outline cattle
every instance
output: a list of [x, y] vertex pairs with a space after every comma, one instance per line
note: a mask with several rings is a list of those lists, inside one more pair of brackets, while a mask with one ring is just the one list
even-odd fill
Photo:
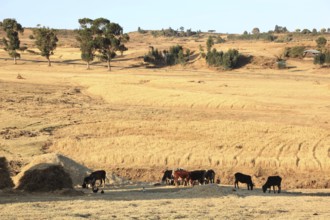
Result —
[[273, 186], [273, 190], [275, 194], [275, 186], [279, 187], [278, 188], [278, 193], [280, 193], [281, 189], [281, 184], [282, 178], [279, 176], [269, 176], [266, 182], [262, 187], [263, 192], [265, 193], [269, 187], [269, 194], [271, 190], [271, 186]]
[[202, 185], [204, 184], [206, 171], [204, 170], [196, 170], [194, 171], [189, 172], [188, 183], [189, 181], [192, 186], [193, 186], [195, 181], [199, 181], [197, 182]]
[[89, 176], [85, 177], [82, 186], [84, 188], [88, 188], [88, 185], [92, 185], [90, 186], [94, 187], [97, 180], [100, 180], [100, 184], [101, 186], [103, 182], [103, 189], [105, 185], [106, 173], [106, 171], [102, 170], [97, 170], [99, 171], [92, 172]]
[[174, 185], [174, 183], [173, 170], [166, 170], [165, 169], [164, 174], [162, 178], [162, 183], [166, 183], [168, 185]]
[[238, 182], [244, 183], [248, 184], [247, 185], [248, 190], [253, 190], [253, 187], [254, 185], [252, 181], [251, 176], [243, 174], [238, 172], [239, 173], [235, 173], [235, 181], [234, 186], [236, 189], [236, 185], [239, 190]]
[[188, 185], [187, 184], [189, 177], [189, 172], [185, 170], [181, 169], [178, 169], [173, 172], [174, 183], [177, 187], [179, 184], [179, 178], [180, 180], [181, 178], [183, 186], [184, 185]]
[[215, 172], [211, 169], [212, 170], [207, 170], [205, 176], [205, 183], [207, 184], [211, 183], [215, 183]]

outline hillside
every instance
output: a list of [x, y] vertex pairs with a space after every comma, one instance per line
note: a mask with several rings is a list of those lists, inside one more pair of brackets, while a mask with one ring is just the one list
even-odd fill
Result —
[[[301, 39], [287, 43], [280, 43], [260, 41], [229, 41], [214, 46], [225, 51], [230, 48], [238, 49], [243, 54], [253, 56], [253, 62], [241, 68], [230, 71], [217, 71], [208, 67], [203, 59], [199, 57], [199, 45], [205, 46], [207, 34], [200, 38], [155, 38], [148, 34], [130, 33], [131, 40], [127, 45], [128, 51], [112, 61], [113, 71], [109, 73], [101, 62], [95, 61], [90, 71], [85, 70], [85, 65], [80, 59], [80, 51], [74, 41], [74, 37], [70, 31], [61, 33], [59, 47], [51, 58], [54, 63], [50, 69], [41, 57], [24, 52], [17, 65], [13, 65], [5, 51], [0, 50], [0, 98], [1, 102], [0, 153], [13, 161], [22, 161], [26, 163], [31, 160], [31, 156], [51, 152], [61, 153], [90, 168], [96, 169], [103, 168], [133, 180], [152, 181], [159, 181], [164, 169], [182, 167], [189, 169], [214, 169], [224, 184], [233, 184], [233, 173], [240, 171], [252, 175], [258, 188], [264, 182], [268, 175], [282, 175], [284, 188], [330, 188], [330, 104], [330, 69], [317, 67], [309, 60], [289, 59], [287, 63], [294, 68], [280, 70], [273, 68], [274, 59], [288, 46], [303, 45], [312, 48], [316, 47], [314, 39]], [[142, 66], [142, 57], [152, 46], [162, 50], [177, 44], [189, 48], [194, 52], [191, 62], [185, 66], [175, 66], [157, 69], [148, 69]], [[28, 37], [31, 31], [27, 29], [22, 37], [22, 43], [32, 47], [33, 43]], [[15, 77], [20, 74], [26, 79], [20, 80]]]

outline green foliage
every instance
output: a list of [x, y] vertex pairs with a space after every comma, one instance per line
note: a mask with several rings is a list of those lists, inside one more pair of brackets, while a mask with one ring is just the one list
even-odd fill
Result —
[[93, 61], [93, 60], [97, 51], [98, 52], [97, 57], [102, 61], [106, 61], [108, 64], [108, 69], [111, 70], [110, 62], [116, 55], [116, 51], [120, 51], [122, 53], [127, 50], [124, 43], [128, 42], [130, 38], [128, 34], [123, 34], [123, 29], [119, 24], [110, 22], [108, 19], [102, 18], [98, 18], [94, 20], [87, 18], [79, 19], [80, 27], [81, 27], [77, 32], [78, 34], [77, 39], [80, 43], [81, 55], [82, 59], [87, 62], [88, 69], [89, 67], [89, 62]]
[[316, 39], [317, 47], [320, 48], [324, 48], [327, 43], [327, 39], [326, 38], [322, 36], [323, 37], [320, 37]]
[[207, 62], [209, 66], [220, 67], [224, 68], [225, 69], [232, 69], [238, 67], [240, 55], [238, 50], [232, 49], [230, 49], [226, 52], [218, 51], [214, 48], [213, 50], [208, 52], [206, 56], [206, 62]]
[[4, 19], [2, 23], [1, 22], [1, 27], [6, 33], [6, 37], [8, 38], [3, 38], [2, 42], [5, 47], [4, 49], [5, 49], [12, 58], [14, 58], [15, 65], [16, 63], [16, 58], [20, 58], [20, 55], [16, 50], [20, 49], [20, 46], [19, 33], [23, 33], [24, 31], [23, 27], [14, 19], [11, 19], [7, 18], [9, 19]]
[[78, 19], [81, 28], [76, 31], [77, 35], [76, 40], [80, 43], [81, 57], [87, 64], [87, 69], [89, 69], [89, 63], [94, 60], [96, 48], [96, 44], [95, 40], [94, 35], [95, 34], [92, 28], [93, 20], [88, 18]]
[[198, 31], [193, 31], [190, 29], [186, 29], [186, 31], [185, 32], [183, 27], [180, 27], [180, 31], [172, 29], [170, 26], [168, 29], [156, 30], [151, 31], [151, 35], [154, 37], [164, 36], [165, 37], [186, 37], [195, 36], [199, 37], [199, 36], [201, 32], [200, 30]]
[[294, 47], [289, 47], [285, 48], [283, 55], [284, 57], [295, 58], [303, 58], [303, 52], [305, 51], [306, 47], [304, 46], [296, 46]]
[[209, 52], [214, 44], [214, 41], [212, 37], [210, 36], [209, 36], [206, 43], [207, 52]]
[[242, 35], [237, 35], [231, 34], [227, 36], [227, 39], [230, 40], [260, 40], [273, 41], [277, 39], [277, 37], [272, 34], [267, 33], [253, 34], [249, 34], [244, 32], [244, 34]]
[[165, 50], [162, 52], [158, 51], [158, 49], [154, 49], [152, 46], [151, 49], [144, 57], [144, 62], [152, 63], [153, 64], [159, 66], [173, 65], [180, 64], [185, 65], [186, 63], [189, 59], [190, 54], [190, 50], [186, 48], [186, 53], [184, 53], [183, 47], [179, 45], [174, 46], [170, 47], [169, 51]]
[[274, 29], [274, 32], [277, 33], [284, 33], [288, 32], [287, 28], [285, 27], [280, 26], [276, 25]]
[[325, 54], [321, 53], [319, 54], [317, 54], [314, 58], [314, 64], [323, 65], [325, 62]]
[[38, 28], [33, 30], [33, 32], [35, 40], [35, 44], [40, 51], [40, 55], [46, 57], [46, 58], [48, 61], [49, 66], [51, 66], [50, 60], [50, 56], [54, 54], [54, 50], [56, 49], [58, 40], [56, 33], [57, 32], [53, 29], [51, 29], [44, 27], [40, 28]]
[[330, 51], [326, 51], [325, 53], [321, 53], [315, 56], [314, 59], [314, 64], [323, 65], [325, 63], [329, 65], [330, 63]]

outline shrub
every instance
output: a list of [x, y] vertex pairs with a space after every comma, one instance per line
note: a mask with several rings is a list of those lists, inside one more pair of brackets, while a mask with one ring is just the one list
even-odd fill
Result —
[[314, 64], [323, 65], [325, 62], [325, 54], [321, 53], [319, 54], [317, 54], [314, 58]]
[[225, 41], [222, 37], [218, 35], [216, 39], [216, 43], [219, 44], [220, 43], [224, 43]]
[[186, 53], [183, 52], [183, 47], [179, 45], [174, 46], [170, 47], [169, 51], [165, 50], [163, 52], [159, 52], [158, 49], [156, 49], [152, 48], [152, 49], [149, 53], [144, 56], [144, 62], [152, 63], [153, 64], [159, 66], [171, 65], [180, 64], [184, 65], [189, 59], [190, 54], [190, 50], [186, 48]]
[[321, 53], [315, 56], [314, 59], [314, 64], [323, 65], [324, 63], [329, 64], [330, 64], [330, 51], [326, 51], [325, 53]]
[[284, 53], [284, 57], [295, 58], [303, 58], [303, 52], [305, 51], [306, 47], [304, 46], [294, 46], [296, 47], [291, 47], [285, 48]]
[[225, 69], [232, 69], [238, 66], [238, 63], [240, 55], [238, 51], [234, 49], [230, 49], [225, 53], [224, 53], [221, 51], [218, 52], [215, 48], [213, 50], [208, 52], [206, 56], [206, 62], [207, 62], [209, 66], [219, 67], [223, 67]]
[[268, 33], [253, 34], [249, 34], [244, 32], [244, 34], [242, 35], [232, 35], [234, 34], [228, 35], [228, 37], [227, 38], [231, 40], [261, 40], [272, 41], [276, 40], [277, 37], [272, 34]]
[[323, 48], [327, 43], [327, 39], [324, 37], [320, 37], [316, 39], [317, 47], [319, 48]]

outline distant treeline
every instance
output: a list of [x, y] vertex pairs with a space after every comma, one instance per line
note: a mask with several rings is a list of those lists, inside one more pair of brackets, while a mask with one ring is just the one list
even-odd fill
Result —
[[168, 37], [187, 37], [194, 36], [199, 37], [202, 32], [200, 31], [202, 30], [193, 31], [190, 29], [186, 29], [185, 31], [184, 27], [180, 27], [180, 30], [175, 30], [170, 27], [168, 29], [156, 30], [152, 30], [150, 31], [144, 30], [139, 27], [138, 28], [138, 32], [142, 34], [150, 33], [152, 36], [157, 37], [161, 36]]

